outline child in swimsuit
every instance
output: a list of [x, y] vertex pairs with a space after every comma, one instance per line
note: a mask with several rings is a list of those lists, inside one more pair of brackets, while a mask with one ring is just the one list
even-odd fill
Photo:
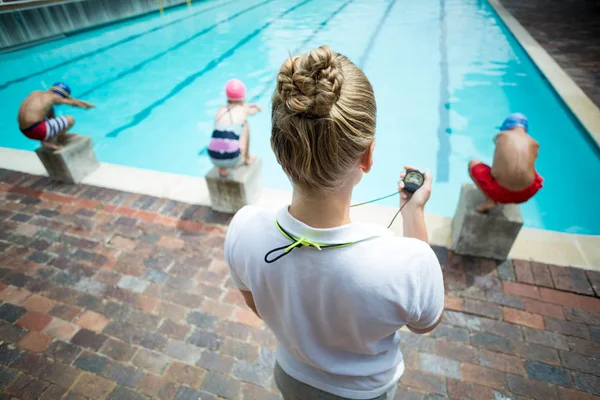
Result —
[[54, 111], [54, 105], [59, 104], [65, 104], [86, 109], [92, 108], [95, 106], [84, 101], [71, 98], [71, 90], [65, 83], [56, 83], [47, 91], [34, 91], [22, 102], [18, 114], [18, 121], [21, 132], [28, 138], [41, 141], [42, 146], [55, 150], [61, 149], [60, 145], [54, 143], [54, 138], [60, 143], [64, 143], [67, 139], [77, 135], [65, 133], [74, 125], [75, 120], [71, 115], [56, 117]]
[[246, 165], [250, 165], [253, 159], [249, 152], [249, 128], [246, 118], [263, 110], [257, 104], [244, 104], [246, 90], [243, 82], [237, 79], [231, 79], [226, 86], [226, 92], [228, 103], [226, 106], [220, 107], [216, 115], [214, 127], [208, 149], [209, 156], [214, 165], [218, 167], [220, 176], [227, 176], [230, 169], [237, 166], [242, 156]]
[[470, 176], [486, 197], [485, 201], [476, 207], [477, 211], [484, 213], [496, 207], [498, 203], [503, 204], [513, 203], [518, 204], [526, 202], [538, 192], [543, 186], [543, 178], [538, 174], [534, 165], [539, 153], [539, 144], [527, 132], [528, 125], [527, 118], [522, 114], [515, 113], [506, 118], [501, 128], [501, 132], [493, 139], [496, 144], [492, 168], [478, 160], [472, 160], [469, 164], [469, 172]]

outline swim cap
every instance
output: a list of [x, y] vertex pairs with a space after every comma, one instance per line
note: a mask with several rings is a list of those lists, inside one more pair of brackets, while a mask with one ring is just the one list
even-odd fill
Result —
[[70, 98], [71, 96], [71, 90], [68, 85], [65, 84], [60, 82], [57, 82], [52, 85], [49, 90], [59, 95], [64, 98]]
[[526, 116], [520, 113], [513, 113], [506, 118], [503, 123], [500, 129], [503, 131], [513, 129], [517, 127], [523, 127], [527, 132], [528, 128], [528, 121]]
[[245, 84], [240, 80], [235, 78], [228, 81], [226, 85], [226, 94], [229, 101], [239, 101], [244, 100], [246, 91]]

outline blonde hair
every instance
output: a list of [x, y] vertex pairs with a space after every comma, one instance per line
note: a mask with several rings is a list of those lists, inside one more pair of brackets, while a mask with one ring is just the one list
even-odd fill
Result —
[[277, 77], [277, 86], [272, 99], [272, 124], [271, 145], [278, 161], [294, 184], [305, 190], [335, 190], [349, 178], [352, 168], [357, 167], [360, 159], [373, 142], [376, 123], [376, 104], [372, 86], [362, 71], [344, 56], [334, 52], [326, 45], [312, 50], [306, 54], [289, 58], [283, 64]]

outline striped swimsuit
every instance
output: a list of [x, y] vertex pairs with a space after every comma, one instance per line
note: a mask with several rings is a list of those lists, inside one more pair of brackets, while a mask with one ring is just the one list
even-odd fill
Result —
[[64, 115], [59, 117], [51, 118], [46, 118], [42, 121], [35, 124], [25, 129], [21, 129], [21, 132], [27, 137], [34, 140], [44, 141], [49, 140], [57, 134], [61, 132], [67, 128], [69, 124], [68, 120]]
[[[238, 164], [240, 157], [240, 145], [239, 141], [244, 125], [234, 124], [230, 111], [232, 106], [215, 121], [214, 128], [208, 148], [208, 155], [215, 166], [223, 168], [233, 168]], [[225, 113], [229, 114], [230, 124], [228, 125], [219, 126], [219, 121]]]

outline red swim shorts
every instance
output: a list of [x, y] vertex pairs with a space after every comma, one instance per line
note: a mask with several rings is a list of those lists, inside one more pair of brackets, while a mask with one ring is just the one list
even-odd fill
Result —
[[60, 116], [53, 118], [48, 118], [29, 127], [25, 129], [21, 129], [21, 132], [27, 137], [34, 140], [44, 141], [50, 139], [59, 133], [65, 130], [69, 125], [69, 119], [65, 116]]
[[481, 163], [473, 166], [470, 172], [471, 176], [485, 195], [498, 203], [505, 204], [513, 203], [518, 204], [526, 202], [538, 192], [542, 187], [543, 179], [537, 172], [533, 183], [528, 187], [519, 191], [511, 191], [501, 186], [492, 175], [490, 166]]

